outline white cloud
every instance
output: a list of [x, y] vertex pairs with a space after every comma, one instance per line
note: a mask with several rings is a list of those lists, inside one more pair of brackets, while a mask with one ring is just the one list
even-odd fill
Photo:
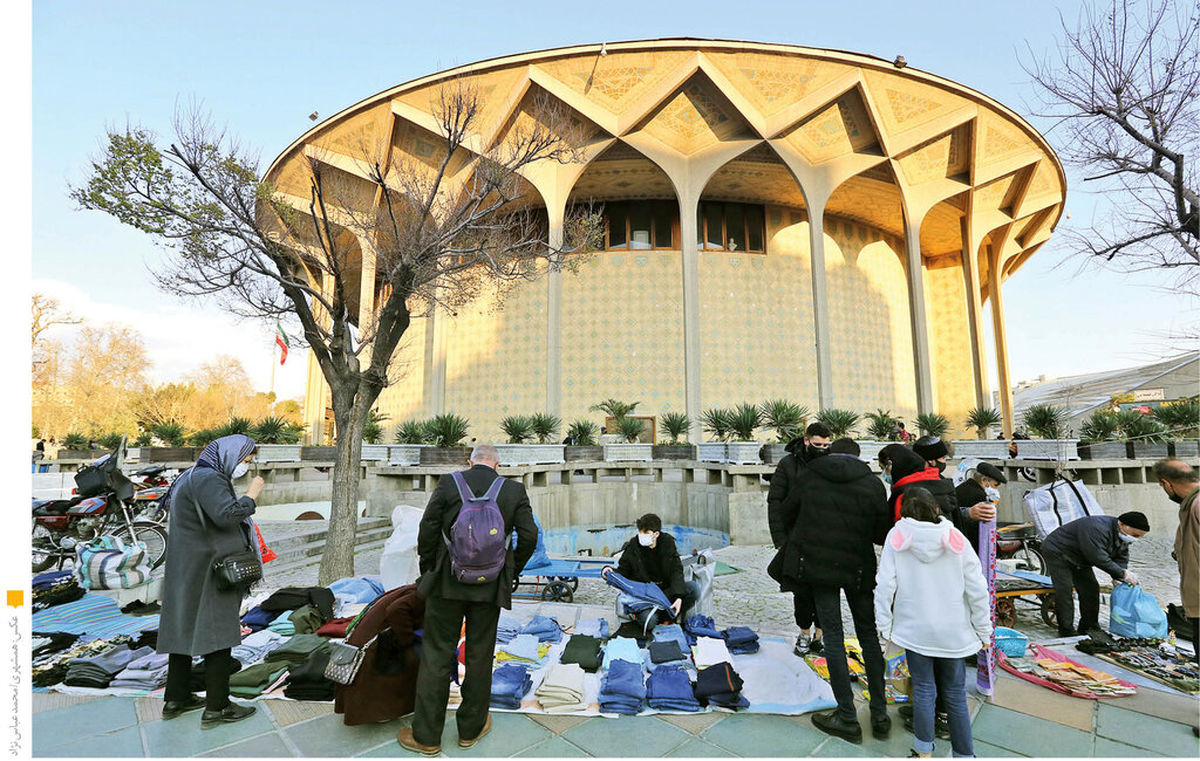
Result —
[[[240, 321], [214, 308], [185, 303], [169, 303], [151, 308], [101, 301], [74, 284], [52, 279], [33, 279], [31, 289], [57, 298], [63, 306], [92, 325], [114, 323], [127, 325], [137, 330], [143, 337], [152, 365], [149, 376], [157, 382], [177, 380], [220, 354], [232, 355], [240, 360], [256, 390], [269, 391], [273, 362], [277, 399], [302, 398], [306, 380], [306, 350], [292, 349], [285, 365], [279, 366], [277, 354], [273, 361], [274, 326], [248, 320]], [[70, 339], [79, 328], [58, 326], [47, 334], [60, 339]]]

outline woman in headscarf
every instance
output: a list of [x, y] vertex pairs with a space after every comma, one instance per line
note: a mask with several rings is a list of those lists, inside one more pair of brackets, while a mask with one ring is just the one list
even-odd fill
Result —
[[[170, 654], [163, 717], [170, 720], [185, 712], [204, 707], [200, 726], [207, 727], [248, 718], [256, 708], [235, 704], [229, 701], [229, 678], [235, 670], [230, 650], [241, 642], [239, 611], [245, 589], [219, 590], [212, 568], [215, 561], [257, 545], [251, 518], [264, 485], [262, 477], [253, 478], [244, 497], [236, 496], [232, 481], [245, 473], [257, 447], [254, 441], [245, 435], [231, 435], [214, 440], [203, 450], [195, 465], [178, 477], [164, 501], [169, 502], [169, 525], [166, 563], [157, 651]], [[203, 655], [205, 670], [205, 699], [190, 692], [192, 657]]]

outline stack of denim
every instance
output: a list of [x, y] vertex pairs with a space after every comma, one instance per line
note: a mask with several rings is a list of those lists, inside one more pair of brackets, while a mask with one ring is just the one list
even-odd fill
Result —
[[578, 635], [585, 635], [595, 637], [601, 639], [607, 639], [610, 635], [610, 630], [607, 620], [600, 618], [590, 618], [588, 619], [582, 619], [575, 624], [573, 632]]
[[652, 634], [652, 642], [676, 642], [681, 650], [686, 652], [689, 644], [681, 627], [676, 624], [660, 624], [653, 629]]
[[721, 632], [725, 639], [729, 652], [733, 654], [748, 654], [757, 652], [759, 648], [758, 635], [748, 627], [742, 626], [733, 626], [726, 629]]
[[694, 695], [702, 703], [736, 709], [746, 708], [750, 705], [748, 700], [739, 693], [743, 686], [743, 681], [729, 662], [721, 662], [701, 670], [698, 675]]
[[661, 710], [699, 711], [701, 706], [695, 695], [687, 670], [681, 665], [664, 665], [651, 673], [646, 684], [647, 701], [650, 708]]
[[540, 644], [535, 636], [530, 634], [522, 634], [514, 637], [508, 642], [498, 647], [496, 653], [498, 662], [506, 662], [529, 665], [535, 665], [540, 664], [543, 654], [543, 647], [549, 648]]
[[521, 634], [531, 634], [536, 636], [540, 642], [558, 643], [562, 638], [562, 630], [556, 619], [536, 614], [520, 631]]
[[108, 687], [147, 690], [153, 690], [164, 685], [166, 681], [169, 655], [152, 653], [130, 662], [110, 683]]
[[603, 670], [609, 670], [615, 661], [620, 660], [640, 665], [642, 661], [642, 656], [636, 640], [622, 637], [615, 637], [606, 643], [604, 661], [602, 666]]
[[507, 643], [520, 632], [520, 623], [508, 616], [501, 615], [497, 625], [497, 642], [501, 644]]
[[532, 680], [527, 666], [513, 663], [508, 663], [496, 668], [492, 675], [490, 705], [497, 708], [512, 709], [518, 709], [524, 696], [532, 688]]
[[641, 709], [641, 705], [646, 693], [643, 681], [644, 673], [640, 662], [634, 663], [624, 660], [613, 660], [603, 681], [599, 695], [600, 711], [608, 713], [616, 713], [635, 716]]
[[716, 629], [712, 618], [707, 616], [699, 615], [693, 615], [686, 620], [684, 626], [687, 636], [687, 642], [690, 646], [696, 644], [697, 638], [703, 636], [717, 638], [722, 638], [722, 634]]

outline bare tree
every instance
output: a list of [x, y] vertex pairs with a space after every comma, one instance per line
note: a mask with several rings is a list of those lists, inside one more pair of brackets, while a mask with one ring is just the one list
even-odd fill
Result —
[[1055, 119], [1058, 153], [1088, 174], [1085, 178], [1106, 200], [1092, 226], [1065, 230], [1065, 237], [1077, 252], [1127, 271], [1158, 269], [1173, 271], [1178, 289], [1194, 289], [1200, 272], [1200, 184], [1195, 156], [1200, 146], [1200, 7], [1194, 1], [1177, 4], [1172, 0], [1114, 1], [1108, 7], [1094, 8], [1086, 4], [1073, 28], [1062, 18], [1063, 37], [1053, 60], [1031, 56], [1022, 64], [1038, 86], [1043, 109], [1039, 115]]
[[33, 363], [35, 367], [47, 360], [41, 350], [41, 342], [45, 331], [56, 325], [74, 325], [82, 323], [82, 319], [63, 309], [57, 299], [39, 292], [34, 292], [31, 298], [31, 343], [33, 358]]
[[[176, 119], [176, 141], [161, 150], [151, 132], [135, 127], [109, 132], [107, 150], [95, 163], [87, 184], [70, 191], [82, 208], [101, 210], [153, 236], [169, 253], [166, 264], [154, 273], [160, 288], [188, 297], [215, 297], [233, 314], [297, 323], [330, 388], [337, 434], [329, 533], [318, 577], [322, 585], [352, 574], [363, 425], [380, 392], [388, 385], [392, 358], [413, 316], [425, 313], [435, 304], [453, 310], [485, 293], [499, 297], [508, 284], [563, 266], [565, 255], [595, 246], [599, 217], [589, 213], [570, 218], [563, 246], [549, 246], [543, 215], [529, 203], [522, 171], [540, 162], [574, 162], [587, 132], [564, 111], [541, 101], [517, 118], [492, 146], [479, 143], [480, 100], [473, 89], [457, 81], [444, 86], [433, 109], [441, 133], [435, 154], [418, 162], [382, 145], [362, 145], [360, 162], [367, 180], [333, 169], [315, 158], [307, 163], [308, 199], [301, 209], [260, 178], [255, 160], [196, 110]], [[374, 261], [378, 289], [371, 315], [357, 314], [359, 276], [347, 264], [357, 256]]]

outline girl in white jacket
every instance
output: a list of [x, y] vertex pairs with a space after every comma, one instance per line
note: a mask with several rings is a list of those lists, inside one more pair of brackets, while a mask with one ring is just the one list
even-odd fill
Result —
[[970, 721], [964, 686], [964, 658], [990, 643], [991, 629], [989, 594], [977, 556], [968, 541], [941, 513], [932, 495], [925, 489], [909, 488], [902, 503], [901, 517], [885, 539], [877, 574], [875, 596], [875, 614], [880, 640], [889, 640], [906, 650], [914, 697], [914, 750], [909, 756], [928, 757], [933, 752], [935, 697], [940, 692], [947, 712], [954, 757], [973, 757]]

